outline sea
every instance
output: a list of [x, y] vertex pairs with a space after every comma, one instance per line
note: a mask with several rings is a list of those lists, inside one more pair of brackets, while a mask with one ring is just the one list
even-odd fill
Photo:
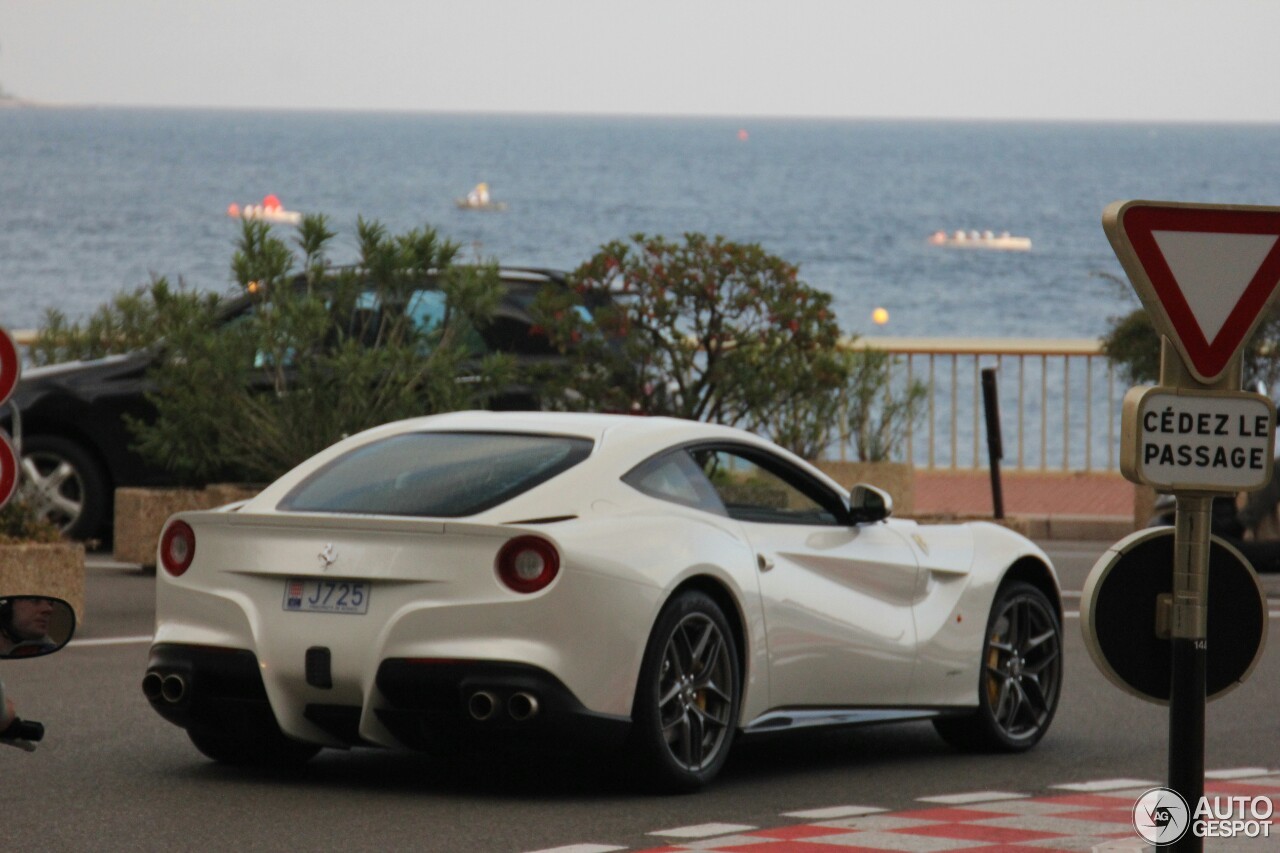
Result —
[[[1138, 305], [1100, 226], [1102, 210], [1115, 199], [1142, 199], [1280, 205], [1280, 126], [610, 117], [96, 108], [0, 107], [0, 326], [35, 329], [50, 307], [79, 320], [116, 295], [163, 276], [196, 289], [222, 292], [234, 287], [229, 266], [240, 229], [226, 209], [276, 195], [289, 210], [325, 214], [339, 234], [332, 256], [337, 263], [355, 259], [357, 218], [379, 221], [394, 233], [429, 225], [462, 246], [463, 258], [572, 270], [607, 242], [640, 233], [676, 237], [695, 231], [758, 244], [799, 267], [801, 279], [831, 294], [844, 332], [864, 336], [1096, 338], [1106, 333], [1108, 320]], [[1032, 240], [1029, 252], [967, 251], [929, 245], [932, 232], [959, 230], [1009, 232]], [[461, 210], [453, 202], [482, 180], [506, 210]]]

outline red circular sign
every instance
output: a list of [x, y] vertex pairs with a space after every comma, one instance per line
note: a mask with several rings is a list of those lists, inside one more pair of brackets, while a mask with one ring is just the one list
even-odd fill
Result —
[[0, 403], [6, 401], [13, 391], [20, 377], [21, 369], [21, 362], [14, 340], [7, 330], [0, 328]]
[[19, 461], [16, 451], [6, 435], [0, 432], [0, 506], [6, 504], [15, 492], [18, 482]]

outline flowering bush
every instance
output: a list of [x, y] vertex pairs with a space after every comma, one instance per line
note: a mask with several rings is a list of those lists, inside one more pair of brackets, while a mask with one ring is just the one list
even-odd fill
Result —
[[[545, 290], [535, 307], [535, 315], [560, 350], [575, 360], [578, 373], [570, 393], [559, 396], [561, 407], [673, 416], [760, 429], [809, 456], [815, 442], [775, 429], [794, 421], [797, 408], [828, 396], [845, 382], [849, 368], [838, 352], [840, 333], [828, 296], [800, 281], [796, 267], [754, 245], [688, 233], [680, 243], [643, 235], [605, 245], [570, 276], [570, 291]], [[580, 308], [593, 305], [594, 317]]]

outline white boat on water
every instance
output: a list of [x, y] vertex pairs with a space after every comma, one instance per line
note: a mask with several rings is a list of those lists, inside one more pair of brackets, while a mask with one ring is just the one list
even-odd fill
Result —
[[286, 210], [276, 195], [265, 196], [261, 204], [249, 204], [242, 207], [234, 202], [228, 206], [227, 212], [230, 217], [283, 224], [298, 225], [302, 220], [303, 216], [301, 212]]
[[480, 182], [465, 197], [455, 198], [455, 205], [461, 209], [496, 211], [506, 210], [508, 206], [506, 202], [495, 201], [491, 198], [487, 182]]
[[947, 247], [985, 249], [1011, 251], [1029, 251], [1033, 243], [1029, 237], [1011, 235], [1008, 231], [997, 233], [990, 231], [965, 231], [959, 230], [949, 233], [939, 230], [928, 238], [929, 244]]

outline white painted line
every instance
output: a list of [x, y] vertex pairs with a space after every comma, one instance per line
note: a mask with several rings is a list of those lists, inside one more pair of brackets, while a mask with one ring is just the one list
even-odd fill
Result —
[[1233, 769], [1225, 769], [1205, 772], [1205, 777], [1213, 779], [1224, 780], [1263, 776], [1271, 775], [1273, 771], [1265, 768], [1237, 768]]
[[1004, 801], [1025, 798], [1030, 795], [1020, 793], [993, 791], [979, 791], [975, 792], [917, 798], [917, 801], [953, 805], [969, 804], [984, 802]]
[[716, 823], [703, 824], [652, 832], [648, 833], [649, 835], [679, 838], [708, 838], [714, 836], [750, 831], [758, 827], [747, 825]]
[[1162, 783], [1148, 780], [1119, 778], [1081, 783], [1055, 785], [1050, 787], [1080, 792], [1096, 792], [1114, 790], [1121, 790], [1130, 788], [1153, 787], [1158, 787]]
[[784, 813], [780, 816], [804, 819], [827, 820], [861, 816], [885, 812], [884, 808], [848, 805]]
[[619, 851], [626, 850], [626, 847], [595, 844], [576, 844], [545, 849], [537, 851], [530, 851], [530, 853], [613, 853], [613, 851]]
[[74, 640], [68, 644], [68, 648], [78, 647], [99, 646], [127, 645], [149, 643], [154, 639], [152, 635], [140, 636], [103, 638], [80, 640]]
[[1064, 598], [1073, 599], [1078, 599], [1082, 597], [1082, 592], [1072, 591], [1062, 591], [1060, 595]]

